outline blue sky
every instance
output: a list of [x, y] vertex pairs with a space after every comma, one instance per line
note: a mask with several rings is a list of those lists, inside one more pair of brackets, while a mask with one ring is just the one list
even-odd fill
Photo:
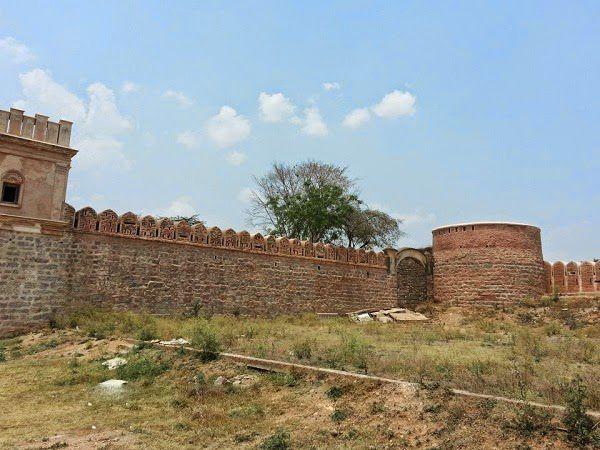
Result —
[[449, 223], [482, 220], [507, 220], [531, 223], [541, 227], [546, 260], [581, 260], [600, 257], [600, 87], [600, 2], [357, 2], [210, 1], [196, 2], [30, 2], [26, 5], [5, 2], [0, 9], [0, 108], [18, 106], [33, 114], [37, 112], [75, 121], [75, 143], [80, 152], [71, 171], [68, 199], [74, 206], [160, 214], [197, 211], [210, 225], [245, 227], [244, 211], [252, 175], [263, 173], [273, 160], [293, 162], [313, 158], [348, 166], [368, 203], [405, 219], [403, 246], [430, 245], [432, 228]]

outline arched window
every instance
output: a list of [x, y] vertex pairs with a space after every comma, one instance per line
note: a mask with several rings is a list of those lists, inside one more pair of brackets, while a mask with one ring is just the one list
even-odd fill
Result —
[[19, 207], [21, 204], [22, 195], [24, 178], [18, 171], [7, 171], [2, 177], [2, 188], [0, 200], [0, 203], [6, 206], [14, 206]]

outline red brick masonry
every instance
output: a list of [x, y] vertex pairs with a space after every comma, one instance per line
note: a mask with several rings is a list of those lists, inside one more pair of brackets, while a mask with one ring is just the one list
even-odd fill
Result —
[[540, 232], [539, 228], [528, 225], [504, 223], [476, 223], [448, 226], [433, 230], [434, 282], [434, 298], [441, 302], [494, 304], [529, 297], [540, 297], [544, 292], [544, 273]]

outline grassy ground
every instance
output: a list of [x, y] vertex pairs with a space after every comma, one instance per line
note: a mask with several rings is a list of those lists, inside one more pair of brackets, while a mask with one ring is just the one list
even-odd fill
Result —
[[[354, 324], [343, 318], [319, 319], [312, 315], [266, 319], [218, 316], [179, 318], [158, 318], [146, 315], [85, 310], [55, 320], [52, 331], [0, 341], [0, 404], [0, 445], [7, 447], [57, 447], [66, 442], [70, 448], [158, 448], [237, 447], [285, 448], [285, 442], [300, 448], [529, 448], [567, 448], [572, 444], [562, 430], [561, 418], [527, 408], [451, 397], [444, 388], [449, 387], [563, 404], [567, 401], [568, 382], [579, 374], [587, 391], [587, 407], [600, 410], [600, 354], [600, 335], [597, 305], [562, 301], [558, 303], [526, 304], [504, 311], [437, 310], [429, 305], [424, 312], [432, 317], [431, 323], [393, 324]], [[214, 385], [216, 377], [251, 373], [242, 365], [223, 360], [209, 361], [177, 350], [134, 347], [122, 338], [143, 339], [185, 337], [204, 350], [220, 349], [250, 355], [370, 373], [420, 382], [425, 388], [415, 393], [386, 385], [290, 375], [253, 373], [251, 386]], [[111, 396], [99, 390], [96, 384], [110, 378], [130, 380], [123, 393]], [[129, 363], [115, 371], [108, 371], [100, 362], [122, 352]]]

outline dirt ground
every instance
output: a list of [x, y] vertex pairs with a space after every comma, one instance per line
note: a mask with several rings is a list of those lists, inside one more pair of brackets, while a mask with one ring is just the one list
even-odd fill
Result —
[[[240, 364], [224, 360], [202, 363], [196, 356], [174, 349], [134, 348], [129, 340], [111, 338], [93, 339], [73, 330], [57, 330], [23, 336], [3, 343], [8, 359], [0, 365], [0, 408], [3, 412], [0, 424], [0, 445], [4, 448], [70, 448], [93, 449], [168, 448], [361, 448], [369, 449], [433, 448], [570, 448], [558, 419], [543, 411], [524, 412], [522, 408], [486, 401], [458, 398], [433, 385], [414, 390], [386, 384], [319, 376], [304, 376], [255, 372]], [[100, 362], [115, 356], [167, 363], [169, 368], [152, 376], [143, 375], [129, 381], [122, 392], [108, 394], [98, 390], [98, 382], [114, 377]], [[230, 379], [243, 373], [253, 381], [249, 386], [215, 385], [217, 377]]]

